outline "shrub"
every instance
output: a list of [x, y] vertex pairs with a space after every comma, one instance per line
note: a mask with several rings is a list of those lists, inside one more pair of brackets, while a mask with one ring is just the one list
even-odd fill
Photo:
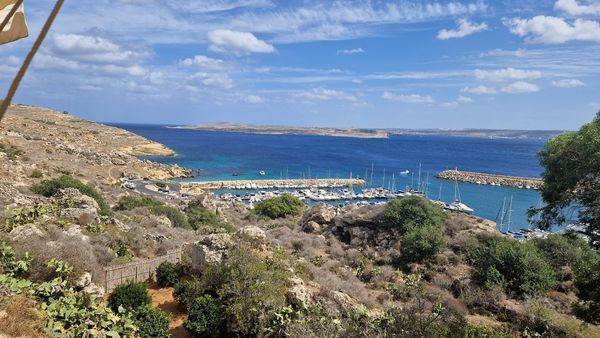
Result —
[[228, 320], [229, 330], [239, 336], [255, 336], [260, 334], [268, 324], [270, 314], [286, 305], [286, 283], [290, 276], [290, 272], [285, 264], [284, 251], [276, 250], [271, 257], [266, 257], [254, 251], [249, 246], [241, 244], [231, 251], [227, 260], [218, 265], [210, 267], [201, 275], [201, 281], [206, 287], [208, 292], [216, 292], [223, 303]]
[[596, 262], [590, 262], [587, 264], [582, 264], [577, 267], [575, 271], [575, 277], [574, 284], [577, 289], [577, 293], [582, 302], [576, 306], [576, 314], [581, 318], [588, 322], [596, 324], [600, 324], [600, 261], [596, 258]]
[[417, 226], [430, 226], [439, 227], [448, 218], [441, 207], [423, 198], [415, 196], [411, 196], [400, 200], [393, 200], [388, 204], [384, 213], [384, 219], [391, 225], [399, 228], [402, 233], [406, 232], [411, 228]]
[[421, 261], [430, 258], [439, 252], [446, 245], [446, 238], [440, 228], [430, 225], [411, 228], [411, 229], [402, 236], [401, 248], [402, 258], [408, 261]]
[[39, 169], [35, 169], [31, 172], [30, 177], [31, 178], [41, 178], [43, 177], [43, 173]]
[[166, 338], [170, 337], [169, 330], [169, 316], [162, 310], [148, 306], [143, 306], [134, 311], [133, 318], [134, 323], [139, 329], [138, 335], [142, 338]]
[[139, 283], [132, 282], [120, 285], [115, 288], [109, 296], [108, 301], [110, 307], [116, 314], [120, 306], [128, 310], [136, 309], [142, 306], [151, 304], [151, 298], [147, 290], [147, 285], [144, 283]]
[[202, 283], [196, 279], [191, 280], [182, 280], [175, 284], [173, 295], [179, 304], [183, 305], [187, 308], [191, 303], [194, 299], [204, 294], [206, 289]]
[[98, 204], [100, 208], [100, 214], [106, 216], [112, 216], [112, 211], [109, 205], [98, 191], [94, 188], [68, 175], [64, 175], [57, 179], [45, 180], [35, 185], [30, 189], [35, 193], [48, 197], [55, 195], [59, 190], [67, 188], [74, 188], [78, 190], [83, 194], [93, 198]]
[[200, 206], [191, 206], [186, 210], [186, 214], [189, 223], [191, 227], [195, 230], [201, 230], [205, 233], [224, 233], [222, 232], [230, 233], [235, 231], [235, 229], [232, 225], [220, 222], [220, 221], [217, 215], [214, 211], [204, 208]]
[[555, 268], [570, 267], [575, 269], [579, 266], [587, 262], [596, 260], [596, 254], [586, 241], [573, 235], [554, 234], [544, 239], [537, 239], [533, 241], [540, 251], [545, 257]]
[[165, 205], [165, 204], [150, 197], [145, 196], [141, 197], [133, 196], [125, 196], [120, 199], [115, 207], [115, 210], [131, 210], [143, 207], [148, 208], [152, 214], [167, 217], [175, 227], [186, 228], [191, 228], [186, 217], [181, 211], [173, 207]]
[[9, 159], [14, 160], [25, 153], [22, 149], [12, 144], [4, 142], [0, 142], [0, 152], [5, 153]]
[[184, 328], [188, 331], [200, 337], [220, 337], [223, 330], [224, 318], [225, 320], [223, 306], [219, 299], [214, 298], [209, 295], [205, 295], [196, 298], [191, 301], [188, 307], [188, 317], [184, 323]]
[[269, 200], [258, 202], [260, 203], [255, 204], [254, 212], [259, 215], [268, 217], [274, 219], [288, 216], [289, 215], [297, 215], [301, 213], [307, 207], [302, 201], [295, 197], [291, 195], [286, 193], [278, 197], [273, 198]]
[[498, 275], [489, 268], [493, 268], [503, 276], [506, 282], [505, 292], [519, 296], [529, 295], [531, 296], [539, 294], [551, 288], [557, 283], [555, 271], [532, 242], [521, 242], [506, 238], [493, 238], [478, 247], [469, 249], [469, 258], [476, 268], [475, 277], [482, 285], [499, 283]]
[[162, 262], [158, 267], [156, 271], [156, 275], [157, 283], [160, 287], [172, 287], [178, 282], [180, 277], [182, 273], [182, 269], [179, 265], [169, 262]]

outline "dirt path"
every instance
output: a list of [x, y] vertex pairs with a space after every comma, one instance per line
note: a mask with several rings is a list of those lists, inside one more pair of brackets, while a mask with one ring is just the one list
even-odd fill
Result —
[[187, 333], [183, 327], [183, 323], [187, 316], [184, 308], [178, 304], [176, 300], [173, 297], [173, 288], [160, 288], [154, 283], [148, 290], [152, 298], [152, 305], [161, 309], [171, 315], [170, 332], [172, 338], [189, 338], [194, 336]]

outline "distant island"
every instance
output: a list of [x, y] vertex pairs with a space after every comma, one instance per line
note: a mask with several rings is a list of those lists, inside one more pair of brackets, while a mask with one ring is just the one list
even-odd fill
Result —
[[557, 130], [516, 130], [494, 129], [422, 129], [380, 128], [344, 128], [322, 127], [303, 127], [281, 126], [257, 125], [233, 123], [214, 123], [210, 124], [205, 124], [186, 126], [169, 127], [172, 128], [187, 129], [209, 131], [232, 132], [258, 134], [282, 134], [313, 135], [343, 137], [364, 138], [388, 138], [392, 135], [429, 135], [467, 137], [490, 138], [508, 138], [512, 139], [521, 138], [548, 139], [566, 132]]
[[316, 135], [342, 137], [365, 138], [387, 138], [390, 136], [387, 132], [374, 129], [340, 128], [310, 127], [271, 126], [255, 125], [231, 123], [216, 123], [214, 124], [205, 124], [199, 125], [174, 127], [174, 128], [187, 129], [210, 131], [233, 132], [259, 134], [285, 134], [308, 135]]

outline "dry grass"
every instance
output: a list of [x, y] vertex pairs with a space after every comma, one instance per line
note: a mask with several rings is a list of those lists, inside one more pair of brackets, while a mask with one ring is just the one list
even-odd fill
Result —
[[0, 307], [0, 311], [5, 311], [0, 316], [0, 333], [4, 334], [10, 337], [48, 337], [43, 332], [43, 318], [41, 313], [36, 308], [36, 303], [32, 300], [23, 296], [15, 296], [6, 300], [5, 304]]

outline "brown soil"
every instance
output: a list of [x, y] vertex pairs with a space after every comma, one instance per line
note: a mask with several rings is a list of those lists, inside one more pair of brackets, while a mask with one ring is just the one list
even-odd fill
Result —
[[148, 290], [152, 298], [152, 305], [161, 309], [171, 315], [170, 330], [171, 338], [187, 338], [194, 337], [184, 330], [183, 323], [187, 317], [187, 314], [184, 308], [180, 305], [177, 302], [173, 297], [174, 288], [160, 288], [154, 283]]

